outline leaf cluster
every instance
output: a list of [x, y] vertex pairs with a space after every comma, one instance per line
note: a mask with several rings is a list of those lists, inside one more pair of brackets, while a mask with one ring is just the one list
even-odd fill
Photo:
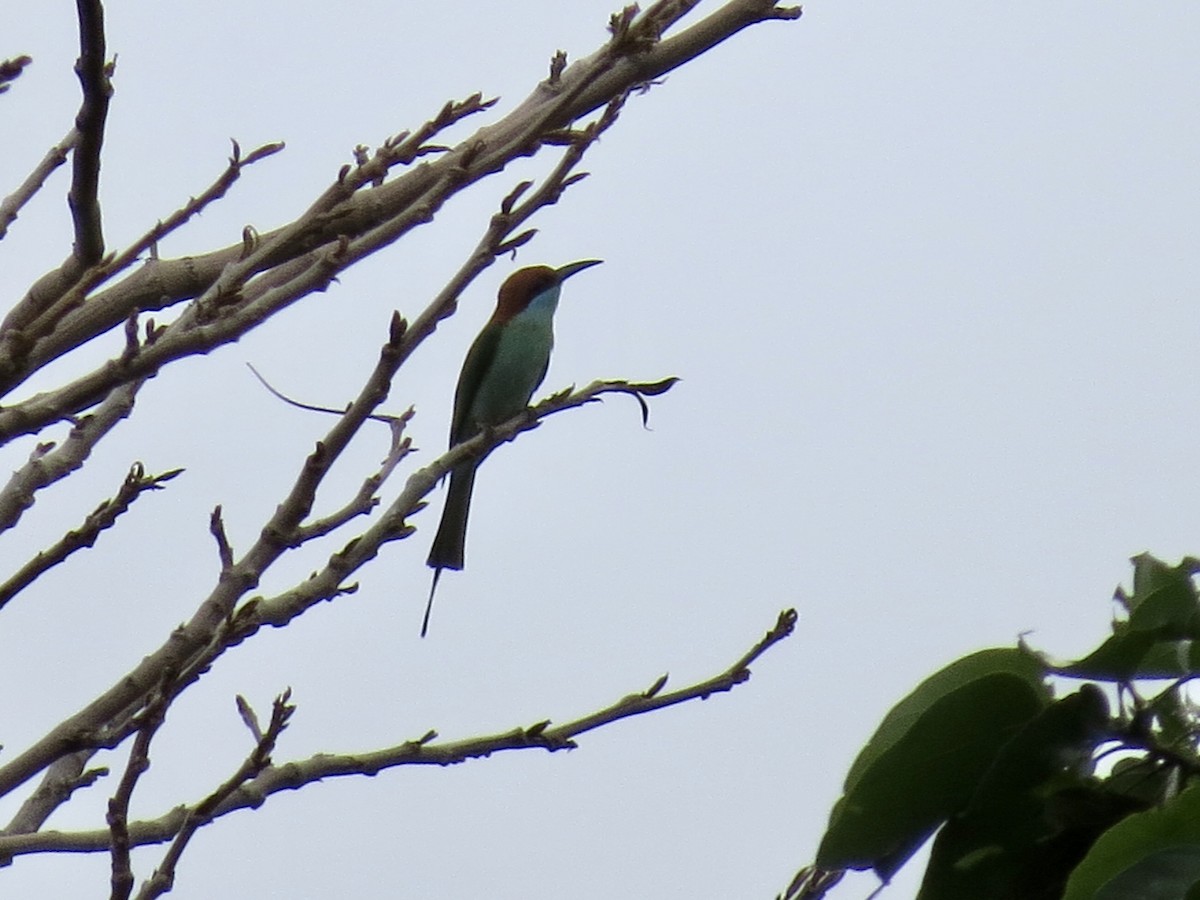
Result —
[[1200, 719], [1187, 694], [1188, 683], [1200, 674], [1200, 600], [1195, 581], [1200, 561], [1189, 557], [1174, 566], [1144, 554], [1135, 558], [1131, 592], [1118, 587], [1115, 598], [1123, 613], [1102, 645], [1075, 662], [1056, 663], [1025, 645], [983, 650], [957, 660], [926, 679], [890, 711], [852, 765], [817, 852], [815, 865], [804, 870], [787, 894], [789, 900], [823, 897], [846, 869], [871, 869], [886, 883], [936, 833], [917, 900], [1113, 900], [1200, 897]]

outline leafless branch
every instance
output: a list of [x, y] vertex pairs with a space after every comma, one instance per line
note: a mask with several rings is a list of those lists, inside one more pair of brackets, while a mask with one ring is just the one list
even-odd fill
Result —
[[218, 554], [221, 565], [221, 572], [226, 573], [232, 569], [234, 562], [234, 554], [225, 530], [222, 512], [222, 507], [219, 505], [214, 508], [210, 518], [210, 532], [213, 536], [218, 548]]
[[[294, 224], [262, 236], [249, 256], [242, 244], [185, 260], [159, 261], [95, 296], [64, 317], [52, 333], [9, 348], [0, 340], [0, 393], [6, 392], [51, 360], [126, 320], [132, 310], [155, 311], [191, 298], [199, 298], [199, 311], [233, 307], [234, 311], [206, 333], [192, 328], [156, 355], [146, 355], [141, 366], [108, 379], [95, 377], [64, 389], [57, 401], [23, 409], [31, 424], [80, 410], [122, 379], [150, 371], [176, 358], [206, 350], [245, 332], [306, 293], [323, 289], [339, 269], [389, 244], [432, 217], [450, 196], [479, 180], [504, 169], [511, 161], [538, 151], [546, 138], [580, 117], [702, 53], [731, 34], [755, 22], [798, 15], [800, 10], [781, 9], [766, 0], [731, 0], [696, 25], [671, 38], [657, 38], [691, 7], [692, 3], [656, 4], [629, 27], [627, 35], [566, 69], [556, 83], [545, 82], [511, 113], [439, 156], [385, 184], [359, 191], [359, 185], [378, 183], [379, 171], [368, 162], [362, 171], [347, 170]], [[0, 417], [0, 441], [12, 437], [15, 423], [12, 417]], [[254, 275], [254, 292], [240, 290]], [[31, 293], [45, 292], [41, 281]]]
[[81, 83], [83, 98], [75, 123], [79, 136], [73, 158], [73, 181], [68, 197], [74, 223], [75, 241], [73, 256], [79, 273], [100, 261], [104, 251], [104, 243], [98, 194], [101, 150], [109, 101], [112, 91], [109, 75], [111, 70], [105, 58], [106, 52], [103, 8], [100, 0], [77, 0], [81, 50], [76, 66], [76, 73]]
[[176, 469], [157, 475], [146, 476], [141, 463], [135, 463], [129, 471], [121, 487], [113, 498], [106, 500], [87, 516], [80, 527], [69, 532], [53, 546], [41, 552], [0, 585], [0, 608], [47, 570], [60, 563], [77, 550], [93, 546], [102, 531], [112, 526], [115, 522], [143, 492], [161, 489], [165, 483], [180, 474], [184, 470]]
[[394, 471], [397, 466], [411, 451], [411, 439], [404, 435], [405, 427], [416, 412], [411, 406], [407, 411], [399, 416], [370, 416], [374, 419], [385, 418], [391, 427], [391, 439], [388, 452], [377, 471], [366, 478], [355, 496], [342, 508], [327, 516], [301, 526], [297, 530], [297, 542], [303, 543], [330, 533], [357, 517], [370, 514], [380, 503], [377, 493]]
[[[241, 334], [311, 291], [323, 289], [339, 271], [394, 240], [416, 223], [402, 217], [353, 241], [345, 240], [298, 263], [296, 273], [286, 266], [274, 273], [264, 274], [243, 289], [242, 282], [257, 270], [260, 256], [271, 254], [271, 247], [263, 244], [240, 263], [228, 266], [213, 287], [190, 305], [187, 311], [137, 354], [128, 354], [58, 390], [0, 410], [0, 443], [7, 437], [30, 433], [89, 405], [128, 379], [149, 377], [172, 360], [199, 353], [237, 339]], [[577, 134], [538, 191], [519, 205], [508, 205], [498, 213], [469, 261], [409, 328], [400, 352], [399, 365], [435, 330], [438, 321], [453, 313], [457, 296], [497, 255], [518, 246], [518, 240], [504, 240], [537, 211], [556, 202], [566, 188], [579, 178], [570, 174], [586, 150], [616, 118], [624, 98], [620, 96], [608, 105], [599, 119]]]
[[[419, 129], [391, 137], [372, 154], [362, 147], [303, 215], [287, 226], [262, 234], [247, 224], [238, 243], [188, 259], [158, 259], [157, 243], [227, 191], [245, 166], [281, 148], [271, 143], [242, 158], [236, 144], [228, 168], [209, 189], [115, 256], [105, 257], [97, 185], [110, 84], [100, 0], [79, 0], [83, 97], [76, 128], [56, 150], [74, 150], [70, 197], [75, 239], [73, 256], [37, 281], [0, 326], [0, 396], [92, 338], [125, 327], [125, 347], [101, 367], [59, 388], [0, 407], [0, 443], [66, 420], [73, 426], [61, 447], [45, 440], [0, 492], [0, 532], [16, 523], [40, 490], [79, 468], [101, 438], [129, 413], [142, 383], [169, 364], [237, 339], [301, 298], [326, 288], [341, 271], [427, 222], [458, 191], [547, 146], [565, 149], [538, 186], [526, 181], [512, 189], [465, 263], [411, 323], [395, 313], [374, 371], [305, 461], [293, 484], [248, 551], [237, 556], [225, 533], [218, 508], [210, 523], [221, 561], [221, 573], [190, 619], [109, 690], [0, 767], [0, 796], [43, 772], [42, 782], [0, 838], [0, 863], [24, 851], [113, 849], [114, 891], [130, 892], [127, 847], [177, 838], [159, 870], [142, 889], [147, 898], [169, 890], [179, 856], [196, 829], [233, 808], [260, 803], [267, 794], [338, 774], [360, 774], [406, 763], [447, 763], [504, 749], [570, 747], [576, 734], [628, 716], [729, 689], [748, 675], [750, 661], [785, 635], [785, 622], [730, 670], [695, 687], [662, 695], [664, 680], [609, 709], [554, 729], [546, 723], [489, 738], [436, 745], [432, 736], [368, 756], [317, 757], [291, 767], [272, 767], [268, 755], [291, 710], [283, 696], [275, 705], [283, 721], [256, 736], [256, 749], [241, 770], [203, 802], [150, 823], [128, 823], [128, 798], [136, 781], [137, 742], [152, 738], [147, 722], [167, 677], [171, 700], [201, 677], [224, 652], [267, 626], [283, 625], [316, 603], [355, 591], [347, 579], [384, 546], [413, 532], [407, 519], [419, 511], [439, 478], [463, 458], [486, 455], [551, 415], [621, 392], [635, 396], [647, 418], [646, 398], [670, 389], [675, 379], [648, 384], [612, 380], [562, 392], [449, 452], [411, 475], [370, 527], [344, 543], [310, 579], [274, 597], [247, 597], [286, 552], [337, 530], [380, 506], [379, 491], [411, 449], [403, 428], [412, 414], [379, 415], [395, 374], [416, 348], [454, 311], [464, 290], [497, 258], [524, 245], [536, 233], [524, 224], [587, 174], [575, 170], [588, 147], [615, 121], [628, 95], [754, 21], [798, 16], [765, 0], [729, 0], [697, 25], [668, 39], [662, 37], [697, 1], [661, 0], [640, 16], [632, 6], [612, 19], [612, 39], [590, 56], [567, 67], [565, 57], [518, 108], [451, 147], [433, 143], [443, 131], [494, 104], [478, 95], [447, 105]], [[75, 847], [79, 835], [32, 835], [55, 809], [104, 771], [83, 768], [99, 749], [117, 747], [133, 735], [135, 747], [100, 846]], [[316, 491], [366, 421], [383, 418], [393, 430], [387, 456], [344, 507], [313, 519]], [[52, 152], [14, 195], [0, 204], [0, 235], [61, 159]], [[122, 512], [118, 497], [89, 516], [80, 532], [91, 541]], [[174, 307], [179, 313], [169, 325], [139, 324], [147, 312]], [[600, 107], [595, 120], [579, 128], [574, 123]], [[129, 269], [149, 249], [152, 259], [141, 268]]]
[[9, 59], [0, 60], [0, 93], [7, 91], [13, 81], [21, 75], [25, 67], [33, 61], [29, 56], [24, 55]]
[[[350, 754], [324, 754], [265, 768], [233, 789], [205, 813], [203, 824], [240, 809], [260, 807], [271, 795], [286, 790], [295, 790], [322, 779], [345, 776], [373, 776], [384, 770], [404, 765], [451, 765], [471, 759], [486, 758], [503, 751], [539, 749], [553, 751], [575, 747], [574, 738], [591, 730], [669, 706], [729, 691], [750, 677], [749, 666], [771, 647], [788, 637], [795, 630], [796, 611], [786, 609], [766, 635], [730, 667], [710, 678], [670, 693], [660, 693], [666, 678], [658, 678], [649, 689], [622, 698], [602, 710], [555, 727], [547, 721], [488, 736], [438, 743], [435, 731], [416, 739], [374, 752]], [[0, 836], [0, 862], [33, 852], [95, 852], [108, 850], [109, 831], [91, 831]], [[132, 846], [165, 842], [182, 833], [192, 813], [174, 810], [157, 819], [129, 824], [128, 830]]]
[[0, 834], [26, 834], [36, 832], [57, 808], [68, 801], [77, 790], [88, 787], [98, 779], [109, 774], [106, 768], [85, 769], [86, 764], [95, 754], [96, 750], [86, 749], [61, 757], [48, 767], [42, 781], [21, 806], [17, 813]]
[[136, 394], [144, 382], [138, 380], [111, 392], [95, 410], [75, 421], [65, 441], [60, 446], [51, 441], [40, 444], [35, 448], [26, 464], [15, 472], [0, 492], [0, 533], [14, 526], [25, 510], [32, 506], [38, 491], [64, 478], [82, 466], [93, 450], [97, 442], [132, 411]]
[[68, 290], [51, 305], [29, 320], [19, 308], [10, 315], [6, 325], [20, 328], [26, 341], [51, 333], [58, 322], [68, 313], [79, 306], [91, 291], [127, 269], [145, 252], [156, 248], [158, 242], [181, 227], [211, 204], [225, 196], [247, 167], [284, 149], [284, 143], [278, 142], [261, 145], [243, 158], [238, 141], [232, 141], [232, 154], [224, 171], [208, 188], [165, 219], [159, 222], [121, 252], [92, 267]]
[[169, 687], [169, 678], [165, 678], [164, 683], [151, 699], [141, 716], [136, 737], [132, 745], [127, 764], [117, 789], [109, 801], [106, 818], [111, 838], [111, 900], [128, 900], [132, 892], [134, 877], [131, 866], [128, 821], [129, 807], [133, 792], [141, 776], [150, 766], [149, 748], [154, 736], [162, 724], [172, 696]]
[[271, 754], [280, 735], [286, 727], [296, 707], [289, 702], [291, 692], [289, 688], [274, 700], [271, 720], [266, 731], [259, 736], [254, 749], [235, 773], [195, 807], [186, 811], [182, 823], [160, 865], [138, 893], [137, 900], [152, 900], [170, 891], [173, 887], [176, 867], [189, 842], [197, 830], [212, 820], [218, 810], [233, 794], [258, 776], [271, 765]]
[[51, 173], [65, 162], [68, 154], [74, 147], [78, 139], [79, 131], [73, 127], [61, 141], [52, 147], [29, 175], [14, 192], [0, 201], [0, 239], [4, 238], [21, 210], [41, 188]]
[[644, 384], [621, 381], [596, 381], [582, 390], [558, 393], [504, 424], [455, 447], [409, 477], [402, 492], [375, 524], [332, 556], [324, 568], [297, 587], [271, 599], [253, 598], [234, 613], [235, 603], [262, 578], [262, 574], [289, 546], [295, 546], [301, 522], [309, 513], [317, 486], [366, 417], [386, 396], [386, 386], [397, 363], [397, 347], [405, 335], [401, 319], [394, 317], [392, 331], [375, 372], [357, 400], [307, 459], [300, 476], [251, 549], [222, 574], [215, 588], [189, 622], [177, 629], [160, 649], [144, 659], [131, 673], [82, 710], [67, 719], [39, 741], [0, 768], [0, 795], [7, 793], [64, 754], [83, 747], [115, 746], [132, 731], [131, 721], [145, 701], [147, 686], [157, 684], [165, 669], [179, 670], [181, 684], [191, 683], [226, 649], [242, 642], [265, 625], [279, 627], [317, 603], [351, 592], [344, 578], [374, 557], [385, 543], [407, 537], [412, 531], [405, 518], [423, 507], [423, 499], [450, 469], [467, 457], [487, 455], [500, 444], [538, 426], [544, 417], [599, 400], [606, 393], [657, 395], [669, 389], [676, 379]]
[[0, 769], [0, 796], [31, 777], [62, 755], [86, 747], [116, 745], [131, 732], [133, 718], [144, 704], [147, 694], [169, 669], [180, 673], [180, 682], [186, 684], [224, 650], [231, 615], [238, 600], [259, 581], [262, 573], [297, 539], [297, 529], [310, 510], [318, 484], [370, 413], [387, 397], [390, 381], [399, 363], [398, 348], [405, 334], [405, 321], [395, 314], [378, 365], [361, 393], [305, 462], [300, 477], [247, 553], [223, 570], [217, 584], [189, 621], [175, 631], [159, 650], [144, 659], [129, 675]]

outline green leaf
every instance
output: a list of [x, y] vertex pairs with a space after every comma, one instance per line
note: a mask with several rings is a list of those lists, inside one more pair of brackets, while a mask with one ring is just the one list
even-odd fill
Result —
[[1042, 678], [1042, 666], [1033, 655], [1020, 650], [998, 649], [972, 654], [931, 676], [890, 712], [851, 768], [841, 800], [834, 807], [817, 856], [817, 864], [826, 869], [873, 868], [886, 881], [945, 820], [965, 807], [1000, 748], [1046, 705], [1048, 693]]
[[1153, 713], [1158, 726], [1158, 742], [1186, 753], [1194, 750], [1193, 723], [1193, 711], [1190, 703], [1183, 697], [1180, 685], [1175, 685], [1163, 691], [1148, 703], [1148, 707]]
[[1154, 645], [1156, 639], [1152, 634], [1130, 631], [1123, 622], [1114, 627], [1115, 633], [1090, 654], [1079, 660], [1066, 666], [1054, 668], [1055, 673], [1081, 678], [1111, 681], [1126, 681], [1133, 678], [1139, 666]]
[[1136, 594], [1131, 600], [1129, 627], [1134, 631], [1151, 633], [1160, 639], [1192, 639], [1200, 637], [1200, 610], [1198, 606], [1196, 589], [1192, 579], [1195, 570], [1188, 564], [1158, 572], [1153, 580], [1153, 587], [1140, 596]]
[[1056, 702], [1035, 716], [1001, 749], [965, 810], [948, 822], [935, 841], [918, 900], [1007, 900], [1011, 898], [1058, 898], [1067, 877], [1094, 838], [1130, 810], [1122, 798], [1106, 796], [1090, 776], [1094, 747], [1108, 735], [1108, 703], [1098, 687], [1085, 684], [1079, 691]]
[[1044, 666], [1039, 657], [1026, 650], [1015, 648], [993, 648], [975, 652], [952, 663], [927, 678], [887, 714], [868, 743], [858, 755], [847, 776], [843, 793], [849, 794], [858, 780], [877, 758], [902, 739], [934, 702], [976, 679], [989, 674], [1010, 673], [1024, 679], [1048, 699], [1050, 690], [1046, 687]]
[[1171, 900], [1192, 895], [1200, 878], [1200, 785], [1192, 785], [1161, 808], [1129, 816], [1100, 837], [1070, 877], [1062, 900]]
[[1128, 620], [1114, 623], [1112, 636], [1091, 654], [1067, 666], [1053, 669], [1058, 673], [1078, 677], [1112, 681], [1127, 681], [1136, 678], [1165, 678], [1184, 677], [1200, 671], [1200, 647], [1194, 643], [1200, 636], [1200, 601], [1193, 579], [1200, 569], [1200, 561], [1188, 556], [1173, 568], [1146, 553], [1134, 558], [1134, 591], [1132, 597], [1119, 590], [1116, 596], [1130, 614]]
[[1132, 614], [1137, 611], [1141, 605], [1164, 588], [1168, 589], [1185, 581], [1190, 582], [1190, 578], [1200, 572], [1200, 561], [1192, 557], [1184, 557], [1178, 566], [1173, 567], [1147, 553], [1143, 553], [1132, 558], [1134, 569], [1133, 583], [1135, 592], [1131, 598], [1118, 594]]

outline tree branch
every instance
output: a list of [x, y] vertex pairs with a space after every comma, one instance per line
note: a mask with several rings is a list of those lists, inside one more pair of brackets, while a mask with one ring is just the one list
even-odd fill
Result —
[[116, 495], [100, 504], [84, 521], [80, 527], [67, 533], [61, 540], [29, 561], [0, 586], [0, 608], [47, 570], [60, 563], [77, 550], [93, 546], [102, 531], [112, 526], [115, 522], [144, 491], [161, 489], [164, 483], [179, 475], [184, 470], [176, 469], [157, 475], [146, 476], [141, 463], [134, 463]]
[[83, 98], [75, 123], [79, 136], [73, 158], [73, 179], [68, 198], [75, 228], [74, 269], [77, 274], [99, 262], [103, 254], [104, 245], [98, 196], [100, 159], [109, 100], [113, 89], [109, 79], [111, 68], [105, 59], [106, 49], [103, 8], [100, 0], [77, 0], [81, 51], [75, 70], [81, 83]]
[[0, 492], [0, 533], [14, 526], [25, 511], [35, 503], [36, 492], [64, 478], [82, 466], [98, 442], [132, 411], [136, 395], [144, 382], [139, 380], [111, 392], [93, 412], [76, 420], [65, 441], [59, 447], [52, 441], [40, 444], [35, 448], [26, 464], [12, 474], [8, 482]]
[[24, 834], [36, 832], [56, 809], [69, 800], [76, 790], [88, 787], [99, 778], [108, 774], [108, 769], [103, 767], [85, 771], [86, 764], [97, 751], [89, 749], [69, 754], [60, 758], [47, 768], [45, 776], [37, 788], [21, 806], [17, 813], [0, 834]]
[[111, 900], [129, 900], [134, 882], [130, 858], [130, 844], [128, 828], [128, 814], [133, 792], [141, 776], [150, 766], [149, 750], [151, 741], [163, 723], [172, 696], [167, 677], [159, 691], [154, 695], [141, 716], [137, 735], [131, 748], [127, 764], [117, 789], [108, 804], [106, 820], [109, 827], [111, 864]]
[[4, 93], [11, 87], [11, 83], [23, 73], [24, 69], [33, 61], [28, 55], [22, 55], [15, 58], [0, 60], [0, 93]]
[[318, 603], [353, 591], [344, 585], [345, 577], [373, 558], [385, 543], [406, 537], [413, 531], [404, 519], [424, 506], [423, 499], [450, 469], [467, 457], [487, 455], [500, 444], [538, 426], [544, 417], [599, 400], [606, 392], [656, 396], [671, 388], [676, 378], [644, 384], [621, 381], [596, 381], [582, 390], [560, 392], [504, 424], [460, 444], [409, 477], [402, 492], [378, 521], [332, 556], [324, 568], [297, 587], [271, 599], [253, 598], [234, 613], [236, 602], [257, 584], [263, 573], [296, 539], [299, 525], [310, 510], [317, 486], [345, 445], [387, 393], [378, 386], [396, 363], [396, 346], [406, 333], [397, 315], [375, 373], [351, 408], [310, 455], [288, 497], [281, 503], [252, 548], [230, 568], [222, 570], [218, 583], [189, 622], [174, 631], [169, 640], [105, 693], [0, 768], [0, 797], [64, 755], [84, 747], [114, 747], [134, 730], [131, 722], [166, 669], [180, 672], [179, 680], [184, 686], [193, 682], [227, 649], [242, 642], [266, 625], [279, 627]]
[[[796, 621], [795, 610], [785, 610], [765, 636], [731, 666], [711, 678], [667, 694], [660, 694], [667, 677], [660, 677], [647, 690], [624, 697], [604, 709], [553, 728], [548, 721], [488, 736], [438, 743], [435, 731], [420, 738], [374, 752], [350, 754], [320, 754], [307, 759], [266, 767], [209, 809], [205, 823], [238, 810], [259, 807], [274, 793], [298, 789], [325, 778], [348, 776], [373, 776], [384, 770], [404, 765], [449, 765], [506, 751], [538, 749], [553, 751], [574, 747], [576, 736], [618, 721], [733, 689], [751, 676], [749, 666], [767, 650], [793, 633]], [[0, 836], [0, 864], [29, 853], [52, 852], [88, 853], [108, 850], [108, 830]], [[129, 824], [128, 830], [132, 847], [169, 841], [187, 827], [189, 813], [176, 809], [157, 819]]]
[[258, 736], [255, 748], [235, 773], [195, 807], [186, 811], [181, 825], [161, 864], [138, 893], [137, 900], [152, 900], [170, 891], [173, 887], [176, 867], [183, 853], [197, 830], [212, 821], [218, 809], [239, 789], [258, 776], [271, 765], [270, 756], [280, 735], [286, 727], [295, 708], [289, 701], [291, 693], [289, 689], [275, 699], [270, 723], [266, 731]]
[[[296, 301], [329, 285], [341, 271], [428, 221], [458, 191], [549, 145], [566, 148], [542, 184], [521, 183], [509, 194], [471, 255], [411, 325], [395, 313], [377, 364], [361, 391], [306, 460], [292, 487], [247, 553], [236, 557], [216, 513], [211, 524], [222, 561], [215, 585], [188, 622], [111, 688], [0, 768], [0, 796], [44, 771], [42, 783], [9, 827], [20, 832], [38, 829], [53, 810], [100, 773], [82, 769], [98, 749], [115, 747], [142, 730], [157, 691], [169, 675], [172, 699], [205, 674], [220, 655], [266, 625], [281, 626], [318, 602], [354, 591], [345, 579], [390, 542], [412, 533], [408, 521], [443, 474], [469, 456], [481, 457], [554, 414], [615, 392], [633, 394], [647, 417], [645, 398], [669, 390], [675, 379], [649, 384], [609, 380], [555, 395], [511, 421], [455, 448], [409, 477], [397, 497], [365, 533], [350, 540], [311, 579], [275, 597], [245, 599], [269, 568], [289, 550], [337, 529], [375, 508], [378, 491], [410, 448], [401, 433], [406, 416], [396, 417], [389, 455], [346, 506], [322, 518], [311, 519], [317, 489], [352, 439], [386, 399], [394, 374], [441, 320], [454, 313], [460, 294], [498, 257], [530, 241], [535, 231], [518, 229], [586, 174], [574, 171], [588, 146], [615, 121], [628, 94], [754, 21], [792, 16], [766, 0], [730, 0], [694, 28], [666, 41], [660, 35], [695, 6], [697, 0], [661, 0], [639, 17], [633, 7], [613, 18], [610, 41], [593, 55], [569, 67], [557, 56], [549, 77], [515, 110], [450, 149], [429, 142], [443, 130], [492, 105], [479, 95], [449, 105], [417, 131], [393, 136], [371, 156], [363, 147], [297, 221], [261, 236], [248, 225], [238, 244], [194, 258], [158, 260], [155, 243], [223, 194], [251, 158], [240, 160], [236, 144], [230, 166], [209, 191], [148, 232], [119, 256], [106, 259], [96, 190], [109, 85], [100, 0], [79, 0], [82, 51], [78, 68], [85, 95], [73, 141], [75, 169], [70, 193], [76, 245], [72, 258], [37, 281], [0, 329], [0, 395], [95, 336], [125, 326], [125, 348], [103, 366], [66, 385], [0, 409], [0, 443], [69, 418], [74, 427], [61, 448], [44, 442], [0, 494], [0, 531], [16, 522], [40, 489], [79, 467], [99, 440], [131, 409], [140, 386], [167, 364], [233, 341]], [[660, 695], [665, 680], [614, 708], [553, 730], [545, 723], [488, 739], [433, 745], [433, 736], [370, 757], [375, 770], [407, 762], [444, 764], [501, 749], [569, 747], [574, 735], [621, 718], [728, 689], [748, 675], [748, 664], [784, 634], [766, 640], [724, 675], [691, 689]], [[171, 824], [162, 837], [143, 839], [142, 824], [124, 822], [119, 807], [101, 850], [129, 838], [130, 846], [169, 839], [206, 823], [281, 779], [272, 791], [301, 786], [285, 782], [293, 768], [264, 765], [246, 785], [237, 784], [199, 817], [178, 810], [149, 825]], [[366, 774], [361, 757], [344, 756], [297, 762], [313, 780], [338, 774]], [[138, 315], [187, 303], [167, 327], [147, 322], [144, 342], [138, 339]], [[54, 835], [0, 837], [0, 855], [34, 851], [5, 849]], [[128, 268], [149, 248], [152, 260], [102, 291], [95, 288]], [[572, 123], [603, 105], [597, 120], [579, 129]], [[169, 883], [178, 853], [160, 868]], [[392, 179], [393, 169], [426, 160]], [[266, 145], [254, 158], [275, 152], [279, 145]], [[322, 769], [330, 758], [346, 771]], [[92, 416], [70, 418], [95, 405]]]
[[[368, 167], [355, 178], [341, 178], [296, 223], [262, 236], [258, 251], [248, 261], [243, 244], [184, 260], [163, 261], [98, 294], [65, 318], [52, 334], [33, 341], [26, 354], [12, 357], [7, 371], [0, 364], [0, 393], [5, 393], [49, 361], [125, 320], [133, 310], [156, 310], [204, 294], [228, 303], [247, 280], [271, 267], [280, 270], [268, 286], [288, 284], [294, 291], [322, 290], [334, 272], [325, 272], [323, 277], [299, 277], [317, 262], [312, 255], [317, 248], [346, 240], [356, 250], [344, 259], [347, 264], [387, 245], [418, 225], [428, 221], [448, 198], [479, 180], [504, 169], [513, 160], [536, 153], [550, 135], [604, 104], [680, 65], [754, 22], [798, 16], [800, 10], [780, 8], [765, 0], [731, 0], [695, 26], [668, 40], [657, 37], [696, 4], [678, 2], [658, 3], [601, 49], [542, 84], [515, 110], [442, 155], [389, 182], [358, 191], [358, 184], [378, 184], [378, 171]], [[39, 415], [68, 412], [94, 401], [100, 384], [94, 384]], [[237, 323], [242, 334], [287, 303], [263, 303]], [[204, 351], [231, 337], [215, 341], [201, 340], [180, 355]], [[13, 421], [1, 421], [0, 441], [12, 435]], [[151, 361], [158, 367], [173, 358], [164, 350], [162, 358]]]
[[232, 141], [232, 153], [225, 170], [207, 189], [164, 220], [159, 222], [121, 252], [100, 264], [90, 267], [83, 277], [48, 308], [43, 310], [30, 320], [26, 313], [32, 314], [33, 310], [14, 309], [5, 322], [6, 326], [22, 329], [22, 335], [26, 341], [50, 334], [65, 315], [82, 304], [88, 293], [127, 269], [147, 250], [152, 252], [151, 263], [157, 258], [157, 243], [181, 227], [215, 201], [222, 199], [248, 166], [284, 150], [284, 143], [278, 142], [262, 145], [243, 158], [238, 141]]
[[51, 173], [65, 162], [68, 154], [75, 146], [79, 136], [78, 129], [72, 128], [62, 140], [51, 148], [29, 175], [14, 192], [0, 201], [0, 240], [6, 236], [11, 225], [16, 219], [20, 211], [42, 187]]
[[[137, 353], [126, 353], [76, 381], [49, 393], [0, 410], [0, 443], [7, 438], [36, 431], [80, 409], [84, 409], [130, 378], [149, 378], [169, 362], [231, 342], [277, 312], [314, 290], [323, 290], [338, 272], [395, 240], [418, 222], [403, 216], [352, 241], [344, 238], [332, 247], [322, 249], [245, 284], [273, 251], [273, 243], [262, 243], [240, 263], [228, 266], [211, 288], [193, 302], [183, 314]], [[542, 188], [518, 207], [508, 202], [492, 222], [468, 264], [451, 280], [452, 290], [442, 292], [413, 323], [400, 350], [399, 366], [435, 329], [438, 321], [454, 312], [457, 295], [498, 256], [528, 239], [525, 235], [506, 242], [505, 238], [541, 208], [553, 204], [578, 176], [568, 177], [588, 147], [615, 121], [625, 97], [615, 98], [597, 121], [572, 137], [561, 161], [544, 180]], [[426, 221], [432, 214], [419, 207], [418, 218]], [[277, 236], [273, 242], [286, 242], [287, 236]], [[294, 227], [303, 230], [303, 218]]]

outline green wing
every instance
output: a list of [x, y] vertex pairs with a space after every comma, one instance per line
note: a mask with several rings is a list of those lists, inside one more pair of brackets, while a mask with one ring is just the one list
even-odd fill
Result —
[[468, 421], [468, 413], [477, 395], [480, 386], [495, 357], [501, 334], [501, 325], [489, 322], [477, 336], [468, 351], [456, 387], [449, 443], [451, 447], [463, 442], [478, 433], [477, 423]]

